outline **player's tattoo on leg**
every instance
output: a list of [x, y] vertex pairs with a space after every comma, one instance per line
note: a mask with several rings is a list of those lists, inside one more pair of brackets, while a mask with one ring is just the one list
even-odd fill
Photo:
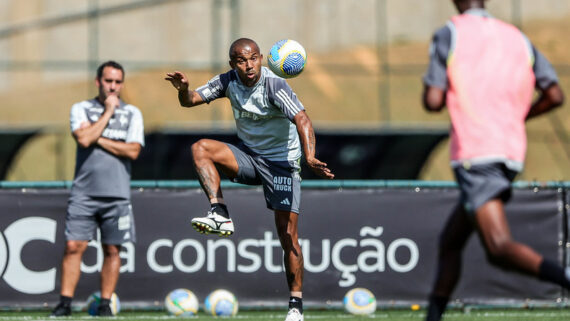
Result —
[[292, 238], [288, 238], [286, 242], [287, 244], [284, 249], [284, 259], [286, 271], [285, 270], [288, 285], [290, 290], [301, 291], [303, 281], [304, 265], [304, 261], [302, 253], [299, 246], [294, 246]]
[[276, 211], [275, 221], [278, 235], [283, 252], [283, 257], [284, 261], [286, 278], [290, 291], [302, 291], [304, 267], [304, 261], [300, 245], [298, 241], [297, 230], [297, 214], [289, 212]]
[[219, 175], [214, 167], [214, 173], [206, 166], [199, 166], [194, 162], [194, 166], [198, 175], [198, 178], [201, 186], [204, 191], [209, 199], [216, 198], [223, 198], [222, 192], [219, 184], [220, 180]]
[[290, 275], [293, 279], [289, 282], [291, 290], [296, 290], [301, 291], [302, 287], [303, 280], [304, 274], [304, 261], [303, 256], [301, 251], [295, 254], [296, 251], [294, 251], [290, 254], [294, 254], [294, 258], [292, 259], [296, 261], [293, 268], [292, 266]]

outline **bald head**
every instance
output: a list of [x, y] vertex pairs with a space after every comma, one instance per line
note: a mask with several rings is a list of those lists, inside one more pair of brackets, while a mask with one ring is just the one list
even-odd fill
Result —
[[263, 57], [258, 46], [255, 41], [247, 38], [240, 38], [232, 43], [230, 47], [229, 54], [230, 59], [229, 64], [231, 67], [237, 74], [244, 85], [251, 87], [255, 85], [261, 77], [262, 71], [262, 61]]
[[229, 52], [229, 56], [230, 60], [235, 60], [237, 56], [241, 53], [243, 49], [246, 49], [251, 52], [255, 52], [259, 54], [260, 50], [257, 44], [254, 40], [247, 38], [242, 38], [235, 40], [230, 47]]

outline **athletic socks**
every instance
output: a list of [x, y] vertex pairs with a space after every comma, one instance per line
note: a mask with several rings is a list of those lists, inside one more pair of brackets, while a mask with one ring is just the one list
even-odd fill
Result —
[[429, 301], [428, 310], [427, 312], [425, 321], [440, 321], [443, 314], [447, 306], [449, 299], [448, 297], [432, 296], [430, 296]]
[[50, 315], [50, 319], [52, 317], [58, 317], [69, 316], [72, 314], [71, 307], [71, 303], [73, 299], [72, 297], [68, 297], [66, 296], [60, 295], [60, 301], [55, 308], [51, 311]]
[[60, 302], [62, 306], [66, 307], [70, 307], [72, 302], [73, 298], [71, 297], [60, 295]]
[[541, 280], [549, 281], [562, 286], [567, 289], [570, 289], [570, 271], [566, 272], [563, 268], [553, 261], [544, 258], [540, 265], [539, 270], [539, 275], [538, 275]]
[[108, 299], [101, 298], [100, 303], [101, 306], [106, 306], [104, 305], [108, 306], [110, 305], [110, 301], [112, 300]]
[[302, 298], [291, 296], [289, 302], [289, 309], [295, 308], [298, 309], [301, 314], [303, 313], [303, 309]]
[[213, 203], [212, 202], [210, 211], [213, 212], [214, 212], [226, 218], [229, 218], [229, 213], [225, 204], [219, 203]]

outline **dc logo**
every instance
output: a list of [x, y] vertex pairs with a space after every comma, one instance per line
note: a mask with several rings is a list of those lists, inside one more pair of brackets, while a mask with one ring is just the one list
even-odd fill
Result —
[[8, 253], [6, 241], [1, 232], [0, 235], [0, 277], [4, 273], [8, 260]]
[[55, 286], [56, 272], [56, 268], [51, 268], [45, 271], [33, 271], [27, 268], [23, 263], [21, 259], [21, 254], [22, 250], [27, 243], [36, 240], [40, 240], [55, 243], [56, 230], [57, 224], [55, 220], [41, 217], [28, 217], [16, 221], [12, 223], [5, 229], [3, 235], [0, 231], [0, 275], [5, 282], [13, 288], [23, 293], [32, 294], [40, 294], [49, 292], [54, 290]]

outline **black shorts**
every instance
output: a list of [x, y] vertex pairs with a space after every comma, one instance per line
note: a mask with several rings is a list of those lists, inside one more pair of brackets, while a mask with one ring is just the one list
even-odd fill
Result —
[[512, 190], [511, 184], [518, 172], [509, 169], [502, 163], [490, 163], [488, 164], [480, 164], [468, 166], [458, 166], [453, 169], [461, 193], [461, 197], [460, 201], [468, 213], [473, 213], [481, 206], [492, 199], [499, 198], [505, 203], [510, 199]]
[[301, 198], [301, 182], [299, 161], [292, 162], [284, 161], [271, 161], [242, 149], [230, 144], [227, 144], [234, 155], [237, 161], [239, 167], [237, 175], [232, 181], [238, 183], [250, 185], [262, 185], [267, 207], [273, 210], [281, 210], [290, 212], [299, 213], [299, 209]]

